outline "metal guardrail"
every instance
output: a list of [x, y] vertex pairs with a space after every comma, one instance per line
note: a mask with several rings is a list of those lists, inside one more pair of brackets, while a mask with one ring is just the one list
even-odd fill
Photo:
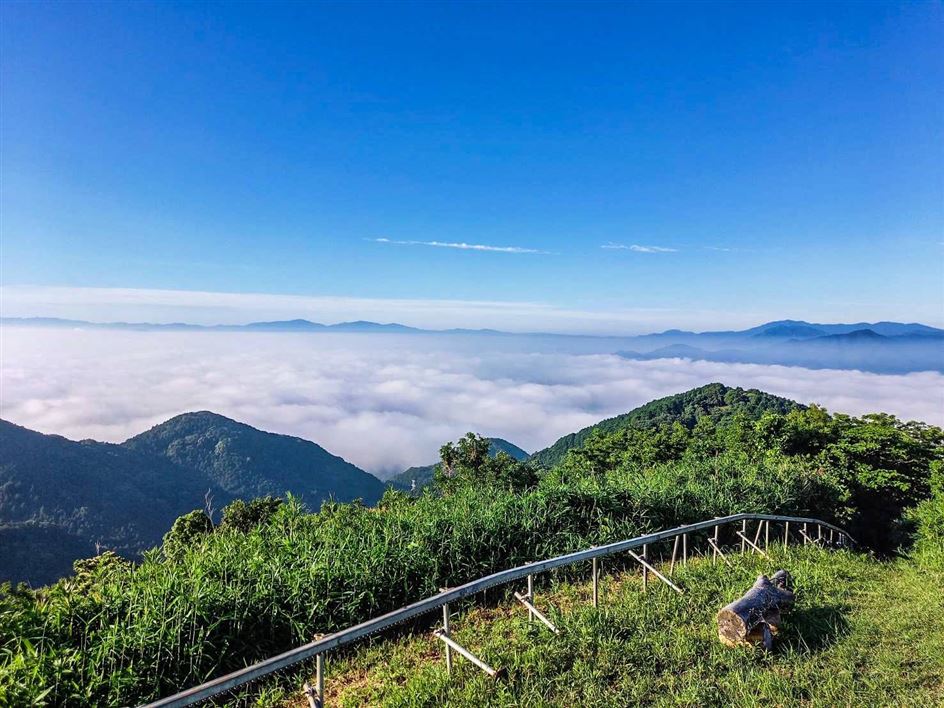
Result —
[[143, 708], [180, 708], [206, 700], [335, 649], [352, 644], [366, 637], [493, 587], [557, 568], [628, 551], [637, 548], [736, 522], [759, 521], [803, 524], [801, 531], [805, 542], [812, 540], [806, 533], [805, 525], [815, 525], [839, 533], [840, 542], [845, 538], [859, 545], [846, 531], [837, 526], [818, 519], [775, 515], [740, 513], [674, 528], [566, 554], [549, 559], [534, 562], [498, 572], [453, 588], [316, 640], [200, 685], [148, 704]]

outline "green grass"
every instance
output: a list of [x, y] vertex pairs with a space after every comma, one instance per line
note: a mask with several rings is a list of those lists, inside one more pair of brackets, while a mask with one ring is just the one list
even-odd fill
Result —
[[[528, 621], [524, 608], [508, 600], [484, 606], [467, 605], [453, 619], [453, 637], [489, 663], [508, 672], [505, 678], [495, 681], [458, 656], [452, 677], [445, 672], [442, 647], [428, 630], [366, 645], [347, 655], [327, 659], [327, 701], [329, 706], [389, 705], [394, 706], [611, 706], [615, 705], [774, 706], [944, 705], [944, 615], [940, 593], [944, 571], [905, 560], [879, 562], [865, 555], [800, 547], [774, 551], [771, 562], [757, 556], [732, 557], [734, 568], [699, 560], [676, 570], [675, 578], [687, 591], [680, 597], [651, 577], [648, 592], [643, 593], [638, 572], [603, 576], [600, 610], [591, 607], [589, 583], [561, 581], [537, 589], [538, 603], [561, 629], [559, 637]], [[787, 616], [773, 653], [726, 648], [716, 639], [715, 612], [747, 589], [757, 574], [785, 567], [794, 575], [798, 606]], [[291, 682], [270, 687], [257, 698], [260, 704], [306, 705]]]

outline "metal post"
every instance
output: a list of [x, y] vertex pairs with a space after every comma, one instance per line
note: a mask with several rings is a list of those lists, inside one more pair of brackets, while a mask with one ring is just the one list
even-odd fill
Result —
[[742, 555], [745, 551], [746, 547], [747, 521], [746, 519], [742, 521], [742, 526], [740, 535], [742, 539], [741, 542], [741, 551]]
[[648, 566], [648, 569], [657, 577], [667, 584], [677, 592], [683, 595], [683, 590], [676, 585], [670, 580], [653, 567], [646, 561], [638, 555], [632, 551], [628, 551], [629, 555], [630, 555], [644, 566]]
[[785, 521], [784, 540], [784, 547], [785, 551], [788, 547], [789, 535], [789, 531], [790, 523]]
[[713, 548], [716, 556], [720, 555], [721, 558], [725, 565], [731, 566], [731, 563], [720, 549], [716, 541], [709, 536], [708, 542]]
[[314, 688], [306, 682], [303, 685], [303, 690], [310, 708], [324, 708], [324, 661], [323, 654], [316, 654], [316, 684]]
[[[448, 603], [443, 605], [443, 632], [446, 636], [450, 636], [450, 611]], [[452, 648], [446, 643], [445, 657], [446, 661], [447, 673], [452, 674]]]
[[598, 607], [599, 594], [598, 581], [599, 577], [598, 558], [594, 557], [592, 560], [592, 601], [594, 609]]
[[817, 541], [821, 544], [823, 536], [823, 532], [822, 525], [818, 524], [817, 525]]
[[[527, 596], [528, 600], [532, 603], [534, 602], [533, 575], [529, 574], [527, 577]], [[533, 614], [529, 611], [529, 622], [533, 622], [534, 618]]]
[[829, 542], [831, 546], [834, 545], [834, 530], [830, 528], [829, 533]]
[[680, 541], [680, 537], [677, 535], [675, 536], [670, 566], [669, 573], [670, 577], [673, 574], [676, 561], [677, 554]]
[[719, 553], [718, 543], [719, 541], [719, 527], [717, 524], [714, 528], [713, 551], [713, 562], [716, 564]]
[[749, 539], [742, 533], [738, 531], [738, 534], [746, 544], [750, 545], [753, 549], [763, 556], [769, 558], [768, 554], [765, 552], [758, 546]]
[[559, 634], [559, 631], [554, 624], [523, 595], [516, 592], [514, 597], [525, 606], [529, 610], [530, 616], [536, 618], [551, 630], [554, 634]]
[[[642, 574], [643, 580], [643, 585], [644, 593], [648, 588], [648, 568], [644, 565]], [[644, 544], [642, 548], [643, 549], [642, 556], [644, 559], [648, 560], [648, 545]]]
[[770, 522], [768, 519], [765, 524], [765, 536], [764, 547], [765, 551], [769, 550], [770, 532]]
[[760, 543], [759, 542], [764, 523], [763, 520], [759, 520], [757, 528], [755, 533], [754, 540], [755, 545]]
[[688, 537], [688, 534], [683, 534], [682, 537], [683, 559], [682, 564], [687, 567], [688, 549], [688, 545], [687, 541]]
[[434, 635], [462, 656], [480, 668], [493, 678], [497, 677], [499, 672], [481, 660], [469, 651], [457, 643], [449, 637], [444, 635], [441, 629], [434, 631]]
[[808, 532], [808, 523], [804, 522], [802, 529], [802, 531], [804, 539], [804, 546], [805, 544], [806, 546], [809, 541]]

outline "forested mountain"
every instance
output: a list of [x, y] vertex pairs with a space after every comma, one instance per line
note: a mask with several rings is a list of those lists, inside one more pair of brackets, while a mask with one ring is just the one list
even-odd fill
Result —
[[[389, 479], [388, 483], [395, 488], [405, 491], [412, 491], [414, 484], [417, 491], [428, 485], [432, 482], [438, 463], [429, 465], [412, 467]], [[495, 458], [499, 452], [504, 452], [516, 460], [521, 461], [529, 459], [529, 454], [517, 446], [501, 438], [489, 438], [489, 454]]]
[[758, 418], [766, 412], [784, 413], [803, 406], [791, 400], [753, 389], [730, 388], [720, 383], [712, 383], [686, 392], [652, 401], [629, 412], [600, 422], [576, 432], [564, 436], [549, 447], [533, 454], [531, 460], [546, 467], [552, 467], [560, 462], [569, 450], [580, 447], [593, 432], [608, 433], [630, 427], [653, 428], [666, 423], [678, 422], [687, 428], [693, 428], [698, 418], [706, 415], [718, 422], [727, 419], [739, 411], [751, 418]]
[[133, 555], [158, 542], [179, 514], [204, 505], [204, 495], [210, 486], [203, 476], [173, 464], [170, 460], [141, 453], [127, 447], [92, 441], [75, 442], [56, 435], [46, 435], [0, 420], [0, 579], [44, 584], [71, 572], [73, 560], [96, 555], [98, 548], [113, 549], [123, 555]]
[[119, 445], [90, 441], [75, 442], [59, 436], [43, 434], [0, 420], [0, 579], [45, 584], [71, 572], [73, 560], [96, 555], [99, 549], [111, 549], [129, 558], [158, 543], [179, 515], [203, 507], [208, 494], [216, 510], [234, 499], [293, 493], [314, 511], [328, 497], [347, 502], [360, 497], [368, 504], [376, 503], [385, 487], [378, 479], [311, 442], [289, 436], [267, 433], [210, 412], [182, 414]]
[[203, 411], [177, 416], [122, 443], [126, 448], [166, 459], [181, 467], [198, 471], [228, 498], [250, 499], [262, 496], [284, 496], [288, 491], [299, 497], [309, 508], [317, 509], [322, 501], [332, 497], [340, 501], [350, 501], [359, 497], [369, 504], [375, 503], [383, 493], [383, 485], [378, 479], [314, 443], [300, 438], [266, 432], [214, 413]]

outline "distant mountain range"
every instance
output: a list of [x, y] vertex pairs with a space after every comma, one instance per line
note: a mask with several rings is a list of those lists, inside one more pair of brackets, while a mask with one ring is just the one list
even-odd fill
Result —
[[216, 511], [235, 498], [249, 499], [264, 495], [283, 496], [290, 491], [315, 510], [328, 497], [347, 502], [358, 497], [373, 505], [387, 488], [380, 480], [312, 442], [293, 437], [265, 432], [208, 411], [180, 415], [118, 445], [88, 440], [78, 442], [54, 435], [46, 435], [0, 420], [0, 579], [44, 584], [69, 573], [74, 559], [95, 555], [98, 548], [109, 548], [129, 557], [157, 544], [179, 515], [203, 507], [208, 494]]
[[[411, 467], [387, 480], [390, 485], [402, 491], [418, 491], [429, 485], [433, 479], [438, 463], [428, 465]], [[516, 459], [522, 461], [529, 459], [529, 454], [518, 446], [500, 438], [490, 438], [489, 456], [496, 457], [501, 451]]]
[[327, 325], [303, 319], [297, 319], [282, 321], [256, 322], [240, 325], [204, 325], [185, 323], [137, 323], [115, 322], [100, 323], [80, 320], [53, 318], [17, 318], [5, 317], [0, 319], [0, 324], [15, 326], [44, 327], [55, 328], [111, 329], [141, 331], [246, 331], [279, 332], [367, 332], [418, 333], [427, 331], [395, 323], [379, 323], [367, 321], [354, 321]]
[[637, 339], [658, 342], [663, 345], [647, 351], [626, 350], [617, 353], [625, 358], [641, 360], [680, 358], [728, 363], [744, 363], [795, 366], [807, 368], [854, 369], [879, 373], [905, 373], [917, 371], [944, 371], [944, 331], [918, 324], [905, 324], [885, 322], [869, 325], [813, 325], [801, 322], [786, 321], [773, 323], [741, 332], [713, 332], [697, 334], [686, 332], [666, 332]]
[[613, 339], [666, 340], [680, 341], [689, 339], [712, 340], [754, 337], [781, 339], [804, 338], [836, 334], [845, 334], [867, 329], [884, 336], [921, 335], [944, 337], [944, 330], [917, 323], [884, 322], [847, 324], [816, 324], [795, 320], [783, 320], [770, 322], [744, 330], [708, 331], [700, 332], [672, 329], [646, 335], [601, 335], [534, 333], [521, 334], [491, 329], [475, 329], [455, 328], [438, 330], [417, 328], [397, 323], [380, 323], [361, 320], [328, 325], [303, 319], [261, 322], [236, 325], [204, 325], [184, 323], [136, 323], [116, 322], [100, 323], [81, 320], [37, 317], [2, 317], [0, 324], [14, 326], [120, 329], [142, 331], [165, 330], [200, 331], [333, 332], [444, 334], [473, 334], [511, 336], [545, 336]]
[[798, 320], [777, 320], [744, 330], [713, 331], [695, 332], [675, 329], [642, 336], [639, 338], [668, 338], [672, 339], [689, 338], [741, 338], [748, 336], [783, 338], [804, 338], [835, 334], [846, 334], [861, 330], [868, 329], [885, 336], [924, 334], [944, 336], [944, 330], [919, 323], [904, 323], [884, 321], [873, 323], [862, 322], [853, 324], [819, 324]]

